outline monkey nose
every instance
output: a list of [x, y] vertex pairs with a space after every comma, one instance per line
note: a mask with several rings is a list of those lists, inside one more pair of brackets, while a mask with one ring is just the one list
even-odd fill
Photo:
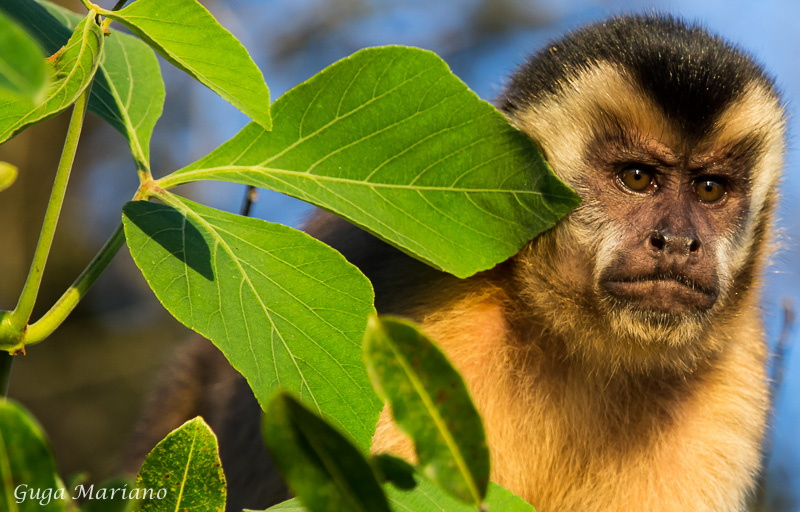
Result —
[[691, 256], [699, 254], [701, 247], [701, 243], [698, 237], [692, 234], [680, 235], [675, 235], [659, 230], [655, 230], [648, 235], [648, 243], [651, 250], [658, 255], [683, 256]]

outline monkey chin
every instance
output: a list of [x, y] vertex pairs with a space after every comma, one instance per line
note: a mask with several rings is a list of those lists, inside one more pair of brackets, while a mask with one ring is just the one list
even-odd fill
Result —
[[[618, 294], [602, 293], [600, 303], [611, 335], [607, 339], [613, 342], [609, 345], [596, 347], [600, 353], [594, 354], [594, 360], [604, 357], [616, 369], [636, 373], [691, 373], [721, 350], [723, 345], [711, 332], [714, 307], [717, 301], [714, 293], [708, 294], [696, 291], [687, 295], [685, 290], [675, 290], [672, 284], [667, 284], [668, 290], [661, 289], [640, 301], [627, 296], [621, 298]], [[678, 293], [683, 300], [665, 300], [665, 294], [670, 296], [670, 290]]]

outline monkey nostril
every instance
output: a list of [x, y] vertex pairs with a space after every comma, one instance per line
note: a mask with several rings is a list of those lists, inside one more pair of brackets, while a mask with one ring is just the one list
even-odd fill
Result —
[[665, 238], [659, 233], [652, 233], [649, 238], [651, 246], [658, 251], [663, 251], [665, 243]]
[[689, 245], [689, 252], [692, 253], [697, 252], [700, 248], [701, 244], [699, 240], [695, 239], [692, 239]]

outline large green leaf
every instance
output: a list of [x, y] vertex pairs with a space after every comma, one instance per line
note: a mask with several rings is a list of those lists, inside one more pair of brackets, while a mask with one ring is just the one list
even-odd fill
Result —
[[337, 252], [306, 234], [288, 227], [219, 211], [167, 194], [170, 206], [140, 201], [125, 205], [123, 221], [131, 254], [160, 301], [181, 322], [212, 340], [249, 382], [263, 407], [277, 387], [292, 391], [347, 433], [364, 449], [369, 446], [380, 409], [380, 402], [371, 390], [360, 356], [361, 343], [368, 315], [373, 311], [373, 294], [369, 281]]
[[254, 123], [244, 128], [238, 135], [201, 160], [159, 181], [165, 187], [200, 179], [239, 182], [280, 191], [335, 212], [429, 264], [463, 277], [490, 267], [516, 253], [523, 244], [552, 225], [578, 203], [577, 197], [551, 173], [533, 143], [509, 125], [499, 112], [468, 89], [434, 53], [400, 46], [365, 49], [331, 66], [281, 97], [273, 106], [274, 130], [268, 133]]
[[359, 449], [323, 420], [316, 416], [288, 394], [279, 393], [269, 402], [262, 424], [265, 442], [291, 490], [312, 512], [390, 512], [386, 496], [379, 482], [374, 469]]
[[389, 404], [395, 423], [413, 440], [421, 472], [460, 499], [480, 505], [489, 481], [489, 453], [481, 419], [472, 402], [462, 378], [439, 349], [411, 323], [395, 319], [372, 316], [369, 321], [364, 344], [364, 355], [369, 376], [377, 392]]
[[100, 10], [100, 13], [123, 24], [158, 51], [173, 64], [189, 74], [225, 99], [267, 130], [272, 127], [269, 91], [261, 73], [242, 44], [229, 32], [220, 25], [207, 9], [195, 0], [138, 0], [119, 11]]
[[[111, 30], [106, 40], [99, 70], [95, 77], [89, 105], [89, 109], [106, 120], [127, 138], [133, 155], [141, 168], [149, 157], [149, 143], [153, 128], [162, 111], [165, 94], [157, 59], [154, 53], [147, 45], [137, 38], [117, 31]], [[83, 18], [77, 14], [46, 1], [38, 3], [33, 0], [0, 0], [0, 7], [29, 29], [46, 50], [52, 53], [58, 50], [70, 37], [70, 30]]]
[[41, 48], [26, 32], [6, 15], [0, 12], [0, 95], [14, 94], [22, 96], [35, 103], [39, 102], [44, 93], [48, 80], [48, 71]]
[[55, 54], [54, 58], [49, 61], [54, 79], [48, 87], [43, 102], [34, 106], [27, 99], [12, 99], [0, 97], [0, 143], [8, 139], [29, 125], [42, 121], [61, 112], [74, 102], [90, 83], [97, 69], [103, 44], [103, 30], [95, 23], [95, 13], [90, 12], [79, 24], [65, 46]]
[[167, 436], [153, 448], [146, 458], [135, 482], [136, 492], [143, 494], [133, 508], [134, 511], [173, 511], [185, 510], [195, 512], [223, 512], [225, 508], [226, 494], [225, 478], [219, 456], [216, 436], [202, 418], [198, 417], [188, 421]]
[[15, 512], [64, 511], [69, 501], [69, 496], [57, 473], [56, 466], [48, 443], [41, 428], [28, 412], [14, 402], [4, 399], [0, 401], [0, 510]]

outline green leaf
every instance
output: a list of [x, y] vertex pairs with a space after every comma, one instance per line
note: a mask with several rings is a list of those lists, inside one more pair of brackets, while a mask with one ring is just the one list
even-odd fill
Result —
[[[211, 511], [224, 511], [226, 498], [225, 479], [219, 457], [216, 437], [202, 418], [198, 417], [189, 421], [165, 437], [147, 456], [137, 477], [135, 485], [138, 490], [153, 491], [151, 495], [137, 502], [134, 507], [134, 511], [190, 510], [194, 512]], [[167, 490], [159, 495], [161, 489]]]
[[41, 102], [48, 82], [48, 71], [41, 48], [24, 30], [7, 16], [0, 11], [0, 90], [3, 95], [12, 94], [22, 96], [35, 103]]
[[421, 471], [449, 492], [463, 500], [479, 506], [485, 494], [489, 479], [489, 453], [481, 420], [461, 377], [438, 348], [411, 323], [395, 319], [372, 316], [369, 321], [364, 344], [364, 355], [369, 376], [377, 392], [390, 406], [394, 420], [400, 429], [410, 436], [414, 443]]
[[205, 158], [159, 181], [164, 188], [199, 179], [230, 181], [272, 189], [306, 200], [340, 215], [425, 262], [463, 278], [490, 267], [516, 253], [529, 240], [552, 225], [578, 203], [578, 197], [552, 174], [532, 141], [511, 127], [495, 108], [481, 100], [450, 72], [445, 63], [432, 52], [402, 47], [366, 48], [331, 66], [281, 97], [273, 106], [274, 130], [268, 133], [253, 123]]
[[207, 9], [195, 0], [139, 0], [118, 11], [99, 10], [101, 14], [122, 23], [165, 57], [170, 62], [208, 87], [267, 130], [271, 128], [269, 91], [261, 73], [242, 44], [229, 32], [220, 25]]
[[0, 192], [10, 187], [16, 180], [18, 175], [18, 171], [17, 167], [9, 163], [5, 162], [0, 162]]
[[[385, 486], [393, 511], [400, 512], [476, 512], [475, 507], [466, 504], [453, 498], [426, 478], [416, 475], [416, 486], [411, 490], [401, 490], [389, 485]], [[535, 512], [534, 507], [504, 488], [494, 483], [490, 483], [486, 499], [484, 503], [485, 509], [491, 512]], [[269, 508], [267, 512], [309, 512], [298, 499], [292, 499]]]
[[381, 453], [373, 457], [374, 462], [380, 470], [383, 476], [385, 481], [391, 482], [395, 486], [401, 489], [410, 490], [416, 486], [416, 482], [414, 478], [415, 468], [405, 460], [386, 453]]
[[[89, 109], [106, 120], [127, 138], [133, 156], [140, 168], [149, 168], [149, 154], [151, 137], [156, 123], [162, 114], [165, 96], [165, 89], [157, 58], [152, 49], [138, 38], [116, 31], [110, 31], [105, 40], [105, 45], [98, 74], [93, 89]], [[51, 3], [42, 4], [63, 24], [73, 28], [80, 20], [80, 16], [73, 12]]]
[[[127, 138], [133, 155], [140, 168], [146, 168], [149, 156], [149, 143], [153, 128], [162, 112], [165, 92], [157, 59], [153, 51], [138, 38], [113, 30], [106, 37], [99, 71], [96, 75], [88, 108], [104, 119]], [[31, 31], [37, 39], [49, 52], [54, 53], [68, 40], [72, 28], [83, 18], [78, 14], [46, 1], [39, 3], [32, 0], [0, 0], [0, 7]]]
[[[389, 485], [386, 487], [392, 509], [399, 512], [429, 512], [433, 511], [460, 512], [476, 512], [475, 507], [456, 500], [428, 479], [417, 475], [417, 486], [409, 491], [400, 490]], [[483, 510], [487, 510], [491, 512], [535, 512], [534, 507], [504, 488], [494, 483], [490, 483]]]
[[[308, 511], [296, 497], [292, 499], [288, 500], [270, 507], [267, 511], [271, 512], [275, 511], [290, 512], [304, 512]], [[244, 512], [252, 512], [251, 510], [247, 510]]]
[[361, 451], [341, 434], [286, 393], [279, 393], [270, 401], [262, 422], [264, 438], [272, 456], [290, 488], [312, 512], [389, 512], [389, 507], [383, 490], [372, 467]]
[[76, 28], [65, 47], [57, 52], [52, 60], [47, 62], [52, 70], [53, 82], [49, 85], [42, 103], [34, 106], [27, 100], [12, 100], [0, 97], [0, 144], [26, 127], [44, 120], [57, 114], [72, 104], [91, 82], [98, 65], [103, 43], [102, 29], [94, 22], [95, 14], [90, 12]]
[[17, 512], [64, 511], [69, 502], [66, 490], [58, 475], [50, 447], [41, 428], [28, 412], [14, 402], [0, 399], [0, 509], [9, 512]]
[[285, 226], [219, 211], [167, 194], [163, 199], [171, 204], [165, 205], [140, 201], [128, 203], [123, 210], [125, 232], [132, 256], [160, 301], [178, 320], [211, 340], [247, 379], [263, 407], [278, 387], [290, 390], [352, 437], [358, 445], [367, 449], [382, 405], [371, 390], [359, 352], [368, 315], [373, 311], [373, 293], [369, 281], [337, 252], [306, 234]]

